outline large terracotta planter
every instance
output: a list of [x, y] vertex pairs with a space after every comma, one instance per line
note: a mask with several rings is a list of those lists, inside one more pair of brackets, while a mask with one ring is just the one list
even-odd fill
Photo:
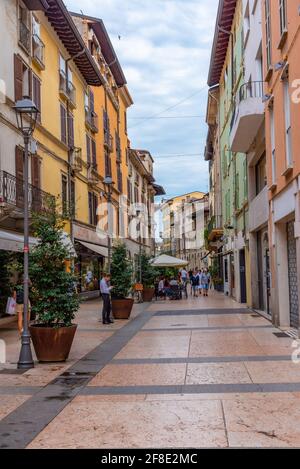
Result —
[[124, 299], [112, 299], [112, 312], [115, 319], [129, 319], [133, 307], [134, 301], [135, 300], [128, 298]]
[[155, 292], [155, 288], [149, 288], [145, 287], [143, 291], [143, 298], [144, 302], [152, 302]]
[[63, 362], [68, 359], [69, 355], [76, 331], [78, 325], [73, 325], [69, 327], [61, 327], [59, 328], [45, 327], [39, 324], [30, 326], [30, 333], [38, 361], [43, 362]]

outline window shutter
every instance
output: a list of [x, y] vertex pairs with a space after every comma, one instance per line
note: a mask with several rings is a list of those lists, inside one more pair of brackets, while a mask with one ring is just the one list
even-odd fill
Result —
[[68, 144], [70, 148], [74, 148], [74, 118], [73, 116], [69, 111], [68, 116]]
[[14, 56], [14, 77], [15, 97], [15, 101], [21, 100], [23, 97], [23, 63], [21, 58], [16, 54]]
[[94, 92], [91, 90], [90, 89], [89, 98], [90, 108], [91, 112], [94, 112], [95, 108], [94, 101]]
[[24, 153], [23, 149], [17, 146], [16, 145], [15, 154], [15, 158], [16, 174], [16, 178], [20, 180], [23, 180], [24, 178]]
[[92, 163], [95, 168], [97, 166], [96, 149], [96, 143], [95, 141], [91, 139], [91, 144], [92, 156], [91, 154], [92, 158]]
[[32, 100], [33, 96], [33, 74], [31, 69], [29, 67], [28, 72], [28, 86], [29, 96]]
[[66, 110], [65, 108], [61, 103], [60, 107], [61, 125], [61, 141], [66, 144], [67, 142], [67, 137], [66, 120]]
[[86, 142], [87, 158], [87, 163], [90, 164], [91, 162], [91, 140], [89, 136], [87, 134], [86, 137]]
[[41, 187], [41, 183], [40, 160], [38, 156], [32, 155], [31, 158], [31, 179], [32, 185], [36, 187], [36, 188], [40, 188]]
[[36, 75], [33, 75], [33, 101], [38, 109], [39, 110], [38, 119], [37, 117], [38, 122], [41, 122], [41, 85], [40, 81]]

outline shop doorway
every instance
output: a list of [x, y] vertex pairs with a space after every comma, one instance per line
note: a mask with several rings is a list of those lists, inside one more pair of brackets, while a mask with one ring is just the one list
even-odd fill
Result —
[[298, 286], [297, 265], [296, 246], [296, 242], [294, 226], [295, 226], [295, 221], [287, 223], [287, 240], [288, 262], [289, 297], [290, 309], [290, 322], [291, 326], [298, 329], [299, 327], [299, 309]]
[[246, 260], [245, 249], [243, 249], [239, 251], [239, 260], [240, 280], [240, 285], [241, 303], [247, 303], [247, 297], [246, 278]]

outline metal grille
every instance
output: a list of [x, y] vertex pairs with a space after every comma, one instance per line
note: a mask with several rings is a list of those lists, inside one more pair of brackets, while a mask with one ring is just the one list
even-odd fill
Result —
[[287, 223], [287, 237], [288, 259], [289, 281], [289, 289], [290, 311], [290, 322], [292, 327], [299, 328], [299, 306], [298, 289], [297, 266], [296, 246], [296, 242], [294, 230], [294, 222]]

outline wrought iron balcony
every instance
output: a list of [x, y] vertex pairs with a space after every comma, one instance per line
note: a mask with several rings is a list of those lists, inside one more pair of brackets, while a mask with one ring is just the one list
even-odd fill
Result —
[[[24, 208], [24, 181], [4, 171], [0, 171], [0, 211], [6, 213], [11, 213], [11, 217], [21, 217], [22, 219]], [[35, 212], [41, 213], [49, 211], [49, 207], [53, 206], [55, 202], [55, 197], [35, 186], [29, 184], [29, 194], [28, 192], [29, 208], [30, 213]]]
[[99, 130], [98, 120], [98, 116], [96, 112], [91, 110], [87, 107], [85, 109], [85, 121], [87, 126], [93, 133], [97, 133]]
[[70, 158], [70, 162], [71, 168], [75, 173], [79, 173], [82, 171], [83, 167], [82, 153], [82, 149], [80, 148], [75, 148], [71, 150]]
[[45, 70], [44, 55], [45, 46], [43, 42], [37, 34], [32, 35], [32, 56], [33, 60], [38, 67], [42, 70]]
[[238, 96], [239, 102], [241, 102], [250, 98], [260, 98], [262, 99], [264, 95], [264, 82], [262, 81], [252, 81], [244, 84], [240, 87]]
[[28, 26], [21, 20], [19, 20], [19, 42], [21, 46], [25, 49], [27, 53], [30, 53], [30, 30]]
[[76, 107], [76, 89], [73, 84], [70, 80], [67, 80], [66, 74], [63, 70], [59, 70], [59, 91], [62, 96], [69, 100], [69, 102], [72, 107]]

